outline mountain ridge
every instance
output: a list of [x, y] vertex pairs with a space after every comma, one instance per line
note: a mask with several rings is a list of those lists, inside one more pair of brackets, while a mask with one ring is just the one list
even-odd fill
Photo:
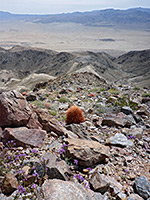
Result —
[[[0, 67], [1, 77], [2, 77], [0, 81], [3, 86], [11, 85], [11, 80], [14, 81], [14, 79], [20, 80], [32, 75], [33, 74], [44, 74], [55, 77], [61, 76], [67, 74], [78, 72], [82, 72], [86, 71], [97, 74], [109, 82], [113, 82], [132, 85], [131, 84], [142, 86], [150, 86], [150, 70], [149, 66], [150, 60], [150, 50], [136, 51], [129, 52], [122, 55], [117, 58], [113, 57], [106, 53], [102, 52], [93, 52], [89, 51], [81, 52], [70, 53], [66, 52], [59, 52], [48, 50], [40, 49], [36, 48], [22, 47], [17, 46], [12, 48], [8, 50], [0, 50]], [[143, 63], [142, 65], [139, 63]]]
[[31, 14], [14, 14], [7, 12], [0, 11], [0, 20], [25, 20], [36, 23], [51, 23], [58, 22], [60, 23], [65, 22], [69, 22], [78, 23], [90, 26], [94, 26], [109, 25], [109, 26], [114, 25], [133, 25], [137, 24], [145, 25], [150, 24], [150, 8], [132, 8], [124, 10], [114, 9], [94, 10], [93, 11], [79, 12], [68, 13], [54, 14], [39, 15]]

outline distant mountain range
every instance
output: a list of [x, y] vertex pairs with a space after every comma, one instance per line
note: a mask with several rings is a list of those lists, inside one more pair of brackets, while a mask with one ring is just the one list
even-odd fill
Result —
[[13, 14], [6, 12], [4, 12], [0, 11], [0, 20], [25, 20], [38, 23], [44, 23], [63, 22], [67, 22], [80, 23], [85, 25], [94, 26], [102, 26], [123, 25], [140, 25], [149, 26], [150, 24], [150, 8], [131, 8], [133, 9], [121, 10], [117, 9], [117, 10], [114, 9], [98, 10], [87, 12], [80, 12], [68, 13], [44, 15], [31, 15], [17, 14]]

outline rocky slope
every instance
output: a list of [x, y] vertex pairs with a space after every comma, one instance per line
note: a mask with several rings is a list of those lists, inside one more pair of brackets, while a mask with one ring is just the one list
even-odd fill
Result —
[[140, 86], [145, 85], [149, 85], [150, 75], [150, 50], [146, 50], [142, 51], [133, 51], [129, 52], [126, 54], [120, 56], [116, 59], [115, 60], [121, 67], [121, 69], [127, 73], [127, 78], [129, 78], [129, 81], [135, 83], [136, 83]]
[[[106, 53], [100, 52], [79, 52], [73, 53], [61, 52], [59, 53], [54, 51], [48, 50], [25, 47], [16, 46], [9, 50], [0, 49], [0, 87], [9, 89], [11, 86], [11, 89], [18, 87], [23, 88], [20, 86], [24, 86], [24, 90], [33, 89], [36, 83], [42, 81], [50, 79], [67, 73], [82, 72], [86, 71], [94, 73], [104, 78], [109, 82], [113, 82], [126, 84], [138, 86], [150, 86], [149, 59], [149, 50], [139, 51], [130, 52], [121, 56], [118, 58], [114, 58]], [[32, 79], [32, 84], [26, 84], [26, 79]], [[48, 75], [52, 76], [54, 77], [48, 77]], [[35, 75], [40, 74], [42, 75]]]
[[[46, 83], [37, 84], [33, 91], [21, 94], [16, 91], [0, 91], [0, 140], [1, 138], [0, 146], [1, 150], [0, 155], [0, 199], [8, 200], [13, 199], [38, 199], [61, 200], [65, 199], [90, 200], [110, 200], [115, 199], [119, 200], [150, 199], [150, 98], [149, 89], [140, 89], [133, 87], [109, 84], [104, 79], [93, 73], [82, 72], [59, 77]], [[85, 123], [66, 125], [65, 119], [67, 110], [71, 104], [79, 106], [83, 111], [85, 118]]]

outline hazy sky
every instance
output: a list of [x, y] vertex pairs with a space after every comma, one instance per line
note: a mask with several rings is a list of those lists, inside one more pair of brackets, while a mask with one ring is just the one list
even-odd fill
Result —
[[23, 13], [44, 14], [48, 14], [57, 13], [68, 12], [94, 10], [109, 8], [120, 8], [122, 9], [134, 7], [149, 7], [150, 9], [150, 0], [0, 0], [0, 10], [3, 11], [7, 11], [13, 13]]

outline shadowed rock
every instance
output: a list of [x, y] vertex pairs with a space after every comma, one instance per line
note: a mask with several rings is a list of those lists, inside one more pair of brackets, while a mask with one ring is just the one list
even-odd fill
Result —
[[61, 125], [59, 121], [58, 121], [50, 115], [48, 111], [43, 109], [36, 109], [35, 111], [37, 114], [39, 122], [41, 123], [43, 127], [42, 128], [47, 131], [50, 132], [52, 131], [56, 133], [58, 136], [66, 134], [68, 132], [66, 128]]
[[135, 123], [134, 119], [130, 116], [128, 116], [121, 112], [122, 113], [114, 114], [108, 114], [104, 115], [104, 117], [102, 121], [102, 125], [114, 126], [129, 127]]
[[9, 172], [8, 172], [5, 177], [2, 188], [3, 193], [6, 194], [10, 194], [15, 191], [18, 187], [19, 185], [17, 179], [13, 173]]
[[75, 139], [76, 138], [72, 139], [65, 139], [66, 143], [68, 143], [69, 146], [68, 147], [67, 156], [78, 160], [79, 161], [79, 165], [87, 167], [87, 166], [91, 166], [95, 164], [100, 162], [106, 158], [110, 157], [109, 156], [109, 147], [103, 145], [95, 141], [92, 141], [80, 139]]

